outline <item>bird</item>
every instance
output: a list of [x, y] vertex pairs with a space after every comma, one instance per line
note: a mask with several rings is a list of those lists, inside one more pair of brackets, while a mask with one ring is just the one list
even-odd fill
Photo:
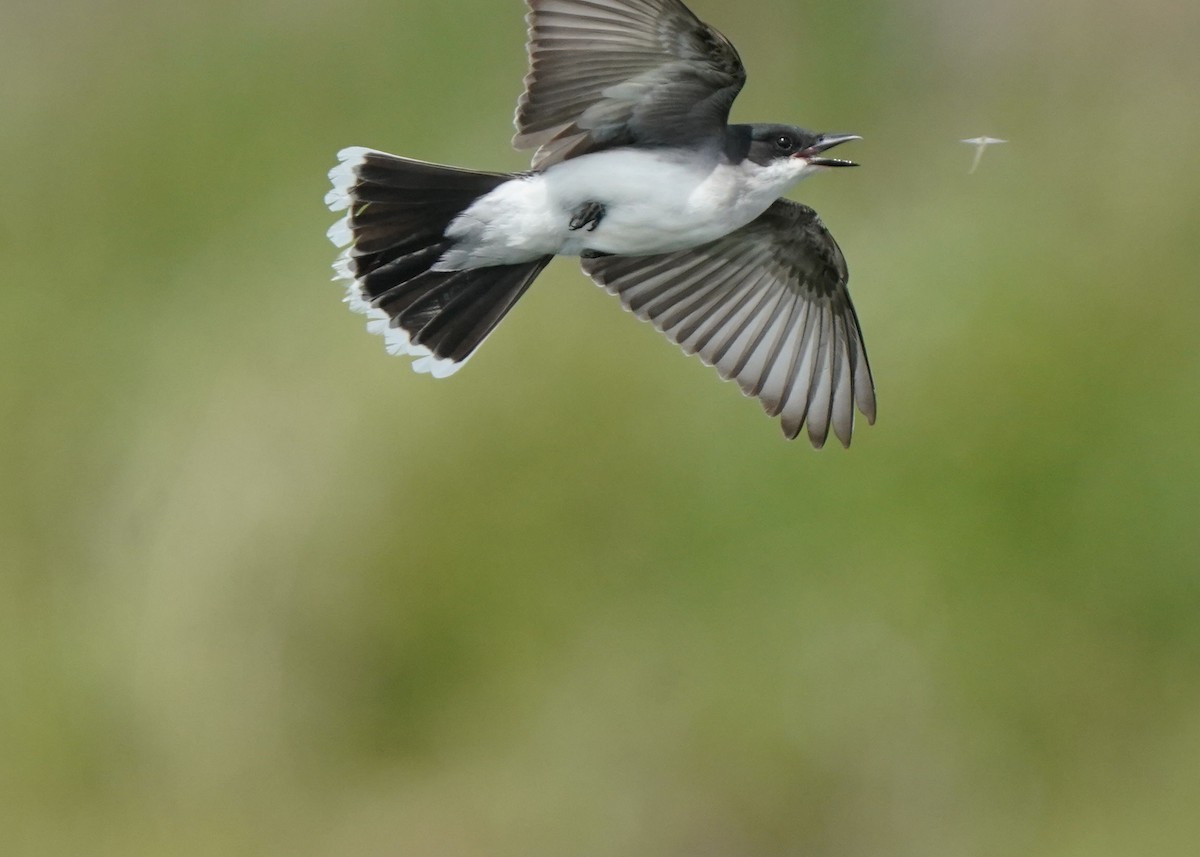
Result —
[[843, 253], [813, 209], [782, 197], [809, 174], [858, 164], [826, 156], [829, 149], [862, 137], [847, 133], [817, 133], [791, 124], [730, 124], [730, 109], [746, 81], [746, 69], [732, 43], [678, 0], [526, 0], [528, 70], [515, 115], [514, 148], [532, 151], [530, 170], [516, 173], [485, 172], [425, 162], [357, 146], [340, 150], [325, 202], [333, 212], [347, 212], [327, 232], [341, 252], [333, 266], [351, 309], [367, 315], [369, 331], [384, 335], [388, 352], [412, 357], [414, 370], [445, 378], [460, 369], [555, 256], [578, 257], [584, 272], [631, 311], [759, 401], [791, 440], [805, 427], [812, 446], [821, 448], [832, 431], [845, 448], [851, 443], [856, 408], [872, 424], [876, 414], [875, 389], [859, 322], [847, 290], [848, 272]]

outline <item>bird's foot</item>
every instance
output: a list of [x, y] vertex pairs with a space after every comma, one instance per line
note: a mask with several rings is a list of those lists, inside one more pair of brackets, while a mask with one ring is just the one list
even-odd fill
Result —
[[569, 224], [569, 230], [576, 231], [586, 227], [588, 231], [594, 231], [601, 222], [606, 212], [605, 206], [595, 201], [590, 201], [581, 205], [575, 212]]

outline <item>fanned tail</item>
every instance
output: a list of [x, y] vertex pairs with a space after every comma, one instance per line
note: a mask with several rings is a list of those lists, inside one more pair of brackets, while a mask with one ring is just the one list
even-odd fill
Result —
[[524, 263], [448, 271], [432, 269], [453, 242], [444, 235], [449, 224], [475, 200], [511, 179], [510, 175], [470, 171], [411, 160], [356, 146], [339, 152], [339, 164], [329, 173], [333, 188], [325, 198], [331, 211], [347, 210], [347, 214], [329, 229], [329, 239], [344, 249], [335, 264], [336, 279], [347, 282], [347, 301], [353, 310], [369, 316], [368, 329], [384, 336], [389, 353], [412, 355], [414, 370], [442, 377], [452, 374], [470, 357], [551, 259], [550, 255]]

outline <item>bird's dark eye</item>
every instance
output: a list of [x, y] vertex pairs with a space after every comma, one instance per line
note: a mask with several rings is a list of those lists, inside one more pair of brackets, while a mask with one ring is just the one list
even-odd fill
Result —
[[775, 147], [781, 152], [789, 152], [793, 150], [795, 146], [795, 142], [789, 135], [780, 135], [775, 140]]

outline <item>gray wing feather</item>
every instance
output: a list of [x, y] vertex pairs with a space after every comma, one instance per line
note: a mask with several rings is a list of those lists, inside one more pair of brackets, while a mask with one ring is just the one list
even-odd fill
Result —
[[745, 394], [759, 398], [768, 415], [780, 417], [785, 435], [794, 439], [805, 425], [812, 445], [822, 447], [831, 430], [845, 447], [851, 443], [855, 406], [873, 424], [876, 411], [874, 386], [858, 320], [846, 288], [848, 273], [841, 251], [811, 208], [781, 199], [755, 221], [714, 242], [674, 253], [639, 257], [610, 256], [583, 260], [584, 271], [640, 318], [649, 321], [685, 350], [715, 367], [723, 378], [736, 380]]
[[676, 142], [693, 142], [704, 133], [717, 134], [725, 127], [732, 102], [745, 82], [745, 71], [738, 54], [725, 37], [695, 17], [679, 0], [527, 0], [529, 33], [527, 47], [530, 67], [516, 112], [514, 146], [519, 149], [534, 148], [533, 166], [540, 169], [574, 156], [606, 148], [637, 143], [667, 145]]

